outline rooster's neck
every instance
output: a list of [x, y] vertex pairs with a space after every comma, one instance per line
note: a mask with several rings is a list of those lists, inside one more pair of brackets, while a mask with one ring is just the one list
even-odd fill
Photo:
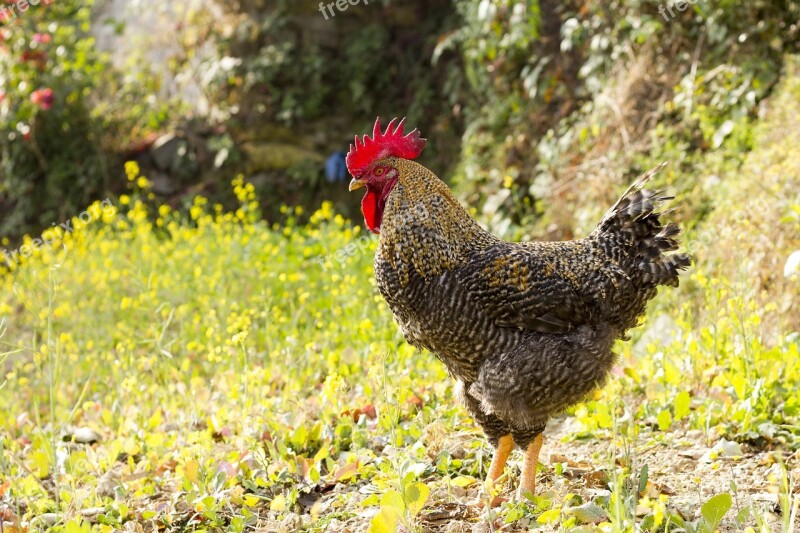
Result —
[[388, 261], [405, 279], [412, 268], [425, 278], [440, 275], [463, 264], [471, 252], [495, 244], [499, 240], [483, 229], [458, 202], [445, 183], [429, 170], [413, 162], [409, 162], [408, 167], [401, 169], [401, 178], [387, 200], [380, 232], [379, 252], [382, 258]]

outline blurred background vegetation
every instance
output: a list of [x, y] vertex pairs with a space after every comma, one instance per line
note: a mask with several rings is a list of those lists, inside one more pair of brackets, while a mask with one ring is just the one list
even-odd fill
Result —
[[357, 199], [349, 197], [334, 172], [326, 179], [325, 159], [346, 147], [353, 133], [368, 131], [375, 116], [405, 116], [432, 141], [422, 161], [451, 183], [468, 204], [481, 207], [484, 221], [495, 231], [517, 237], [563, 238], [588, 229], [597, 213], [566, 207], [603, 205], [635, 174], [663, 160], [670, 161], [667, 179], [689, 203], [686, 219], [696, 222], [709, 212], [715, 189], [703, 186], [703, 179], [735, 173], [751, 146], [759, 105], [779, 80], [785, 56], [798, 48], [798, 3], [790, 1], [698, 2], [671, 14], [656, 1], [632, 0], [609, 2], [515, 0], [419, 1], [384, 0], [351, 7], [326, 21], [316, 0], [139, 2], [65, 0], [32, 7], [0, 28], [0, 235], [14, 238], [64, 220], [95, 199], [121, 194], [127, 185], [121, 163], [133, 158], [153, 182], [152, 194], [176, 207], [187, 206], [197, 192], [230, 205], [229, 176], [240, 173], [257, 188], [267, 218], [275, 218], [282, 202], [314, 208], [325, 198], [335, 198], [340, 210], [358, 220]]

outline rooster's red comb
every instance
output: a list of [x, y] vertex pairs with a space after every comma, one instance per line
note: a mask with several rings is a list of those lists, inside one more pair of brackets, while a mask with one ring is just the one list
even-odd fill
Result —
[[353, 176], [357, 177], [374, 162], [385, 157], [392, 156], [408, 159], [415, 159], [420, 155], [426, 144], [426, 139], [420, 137], [420, 133], [416, 128], [408, 134], [404, 134], [405, 117], [398, 122], [395, 128], [396, 118], [389, 122], [385, 132], [381, 132], [380, 117], [375, 122], [372, 138], [366, 135], [361, 139], [356, 135], [354, 144], [351, 144], [350, 149], [346, 157], [346, 163], [348, 170]]

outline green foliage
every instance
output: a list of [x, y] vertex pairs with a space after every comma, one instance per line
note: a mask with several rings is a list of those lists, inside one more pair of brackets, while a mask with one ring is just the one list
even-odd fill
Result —
[[[796, 47], [797, 3], [760, 0], [741, 6], [722, 1], [697, 3], [666, 21], [656, 1], [556, 5], [523, 0], [406, 3], [386, 1], [354, 6], [326, 22], [315, 1], [216, 2], [216, 10], [201, 8], [188, 22], [200, 28], [178, 35], [183, 50], [173, 62], [188, 69], [196, 49], [217, 46], [216, 58], [201, 54], [204, 96], [211, 101], [210, 119], [223, 119], [234, 140], [286, 141], [277, 124], [289, 125], [298, 145], [323, 155], [344, 147], [353, 131], [364, 131], [376, 114], [404, 116], [436, 139], [425, 155], [426, 163], [451, 182], [471, 205], [484, 205], [482, 218], [495, 231], [506, 235], [562, 237], [582, 233], [597, 212], [565, 208], [582, 196], [586, 205], [605, 205], [615, 184], [666, 159], [672, 163], [666, 176], [688, 200], [686, 218], [699, 219], [709, 212], [712, 199], [691, 177], [709, 174], [724, 176], [736, 171], [752, 146], [757, 106], [776, 84], [785, 53]], [[121, 184], [113, 179], [118, 161], [110, 156], [171, 118], [146, 102], [155, 85], [144, 77], [124, 86], [88, 35], [91, 28], [90, 3], [62, 2], [30, 10], [4, 31], [8, 45], [4, 58], [3, 172], [0, 199], [5, 216], [0, 232], [18, 234], [21, 228], [44, 227]], [[313, 190], [318, 187], [319, 162], [294, 165], [285, 173]], [[53, 89], [53, 107], [46, 111], [29, 100], [34, 89]], [[32, 43], [34, 32], [51, 37], [50, 43]], [[19, 60], [43, 52], [42, 59]]]
[[701, 511], [703, 519], [703, 530], [709, 533], [714, 533], [725, 515], [730, 509], [732, 505], [732, 499], [730, 494], [726, 493], [722, 493], [709, 499], [702, 507]]
[[783, 61], [783, 53], [796, 47], [796, 29], [790, 29], [800, 10], [796, 2], [755, 2], [743, 7], [726, 2], [697, 3], [668, 21], [658, 11], [663, 2], [619, 2], [611, 4], [564, 4], [559, 12], [546, 5], [541, 8], [523, 0], [495, 3], [476, 1], [459, 3], [464, 22], [456, 34], [441, 44], [460, 50], [464, 60], [464, 74], [474, 91], [462, 101], [467, 120], [461, 162], [454, 178], [461, 192], [472, 203], [486, 203], [485, 216], [494, 230], [512, 235], [548, 234], [560, 238], [583, 232], [598, 213], [571, 213], [561, 201], [572, 203], [582, 195], [584, 203], [605, 205], [611, 198], [602, 192], [609, 180], [628, 180], [633, 172], [644, 171], [665, 160], [672, 162], [670, 173], [680, 172], [679, 191], [690, 198], [688, 211], [695, 220], [708, 211], [710, 199], [697, 190], [691, 176], [713, 173], [724, 175], [736, 171], [752, 146], [752, 128], [758, 102], [768, 95], [777, 80]]
[[128, 142], [137, 124], [146, 124], [150, 117], [142, 103], [145, 94], [136, 83], [122, 84], [122, 76], [112, 70], [107, 56], [97, 50], [94, 38], [90, 35], [92, 2], [66, 1], [32, 6], [0, 30], [0, 152], [3, 156], [0, 171], [0, 234], [12, 237], [33, 229], [47, 228], [53, 223], [59, 223], [98, 197], [104, 197], [113, 186], [111, 176], [115, 161], [112, 155]]
[[[300, 209], [283, 208], [284, 222], [270, 226], [261, 221], [253, 186], [237, 177], [232, 189], [241, 206], [230, 213], [198, 196], [186, 215], [147, 200], [149, 183], [131, 163], [126, 167], [133, 194], [121, 196], [117, 208], [90, 207], [96, 221], [38, 251], [0, 278], [6, 385], [0, 389], [0, 498], [14, 518], [53, 520], [57, 531], [120, 529], [132, 521], [166, 529], [212, 528], [243, 531], [265, 522], [320, 532], [358, 523], [377, 532], [419, 528], [431, 510], [446, 507], [457, 490], [475, 499], [491, 450], [454, 400], [444, 366], [404, 343], [373, 284], [371, 263], [375, 242], [324, 205], [304, 227], [296, 222]], [[700, 310], [685, 304], [676, 314], [671, 338], [655, 344], [621, 344], [621, 375], [572, 413], [588, 436], [610, 449], [607, 492], [553, 492], [565, 478], [563, 470], [545, 465], [544, 488], [532, 500], [506, 503], [492, 513], [500, 523], [560, 527], [568, 531], [675, 529], [713, 531], [727, 514], [725, 494], [695, 505], [703, 520], [693, 522], [668, 509], [670, 498], [655, 485], [661, 474], [632, 459], [630, 441], [638, 437], [661, 445], [690, 429], [703, 432], [710, 443], [723, 435], [754, 447], [800, 447], [800, 408], [791, 392], [800, 387], [800, 351], [790, 335], [767, 341], [759, 326], [776, 310], [748, 300], [738, 285], [699, 271], [684, 288], [707, 304]], [[75, 443], [78, 427], [98, 432], [99, 442], [91, 446]], [[756, 506], [738, 514], [742, 526], [764, 519]], [[784, 506], [793, 506], [786, 474], [769, 482], [786, 494]], [[90, 521], [80, 512], [93, 509]]]
[[[357, 5], [331, 19], [325, 20], [319, 10], [319, 3], [281, 0], [261, 6], [246, 6], [219, 0], [219, 4], [229, 13], [246, 12], [247, 16], [232, 32], [226, 32], [220, 24], [218, 44], [230, 67], [218, 69], [218, 77], [209, 85], [217, 94], [220, 107], [238, 107], [237, 114], [244, 117], [257, 114], [279, 122], [297, 125], [309, 121], [327, 119], [332, 115], [351, 117], [371, 117], [377, 112], [402, 114], [415, 123], [426, 122], [425, 114], [438, 103], [435, 98], [440, 92], [438, 80], [433, 76], [426, 57], [430, 55], [433, 39], [420, 37], [436, 30], [448, 15], [447, 2], [439, 1], [417, 6], [398, 6], [388, 1]], [[414, 36], [405, 34], [408, 17], [416, 18]]]

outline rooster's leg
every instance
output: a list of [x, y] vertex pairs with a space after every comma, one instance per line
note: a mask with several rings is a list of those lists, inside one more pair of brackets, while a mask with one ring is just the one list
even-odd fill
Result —
[[493, 496], [493, 489], [496, 482], [502, 475], [508, 459], [515, 445], [511, 433], [500, 437], [494, 455], [485, 480], [483, 494], [487, 499], [476, 502], [479, 507], [483, 508], [488, 504], [489, 507], [496, 507], [506, 500], [500, 496]]
[[507, 461], [510, 454], [514, 447], [514, 442], [512, 436], [509, 434], [500, 438], [487, 474], [486, 480], [486, 484], [494, 484], [503, 473]]
[[524, 460], [522, 468], [522, 476], [519, 487], [518, 495], [518, 499], [522, 499], [524, 495], [529, 491], [532, 496], [535, 491], [535, 480], [539, 454], [542, 446], [543, 440], [542, 434], [540, 432], [528, 446], [524, 455]]

